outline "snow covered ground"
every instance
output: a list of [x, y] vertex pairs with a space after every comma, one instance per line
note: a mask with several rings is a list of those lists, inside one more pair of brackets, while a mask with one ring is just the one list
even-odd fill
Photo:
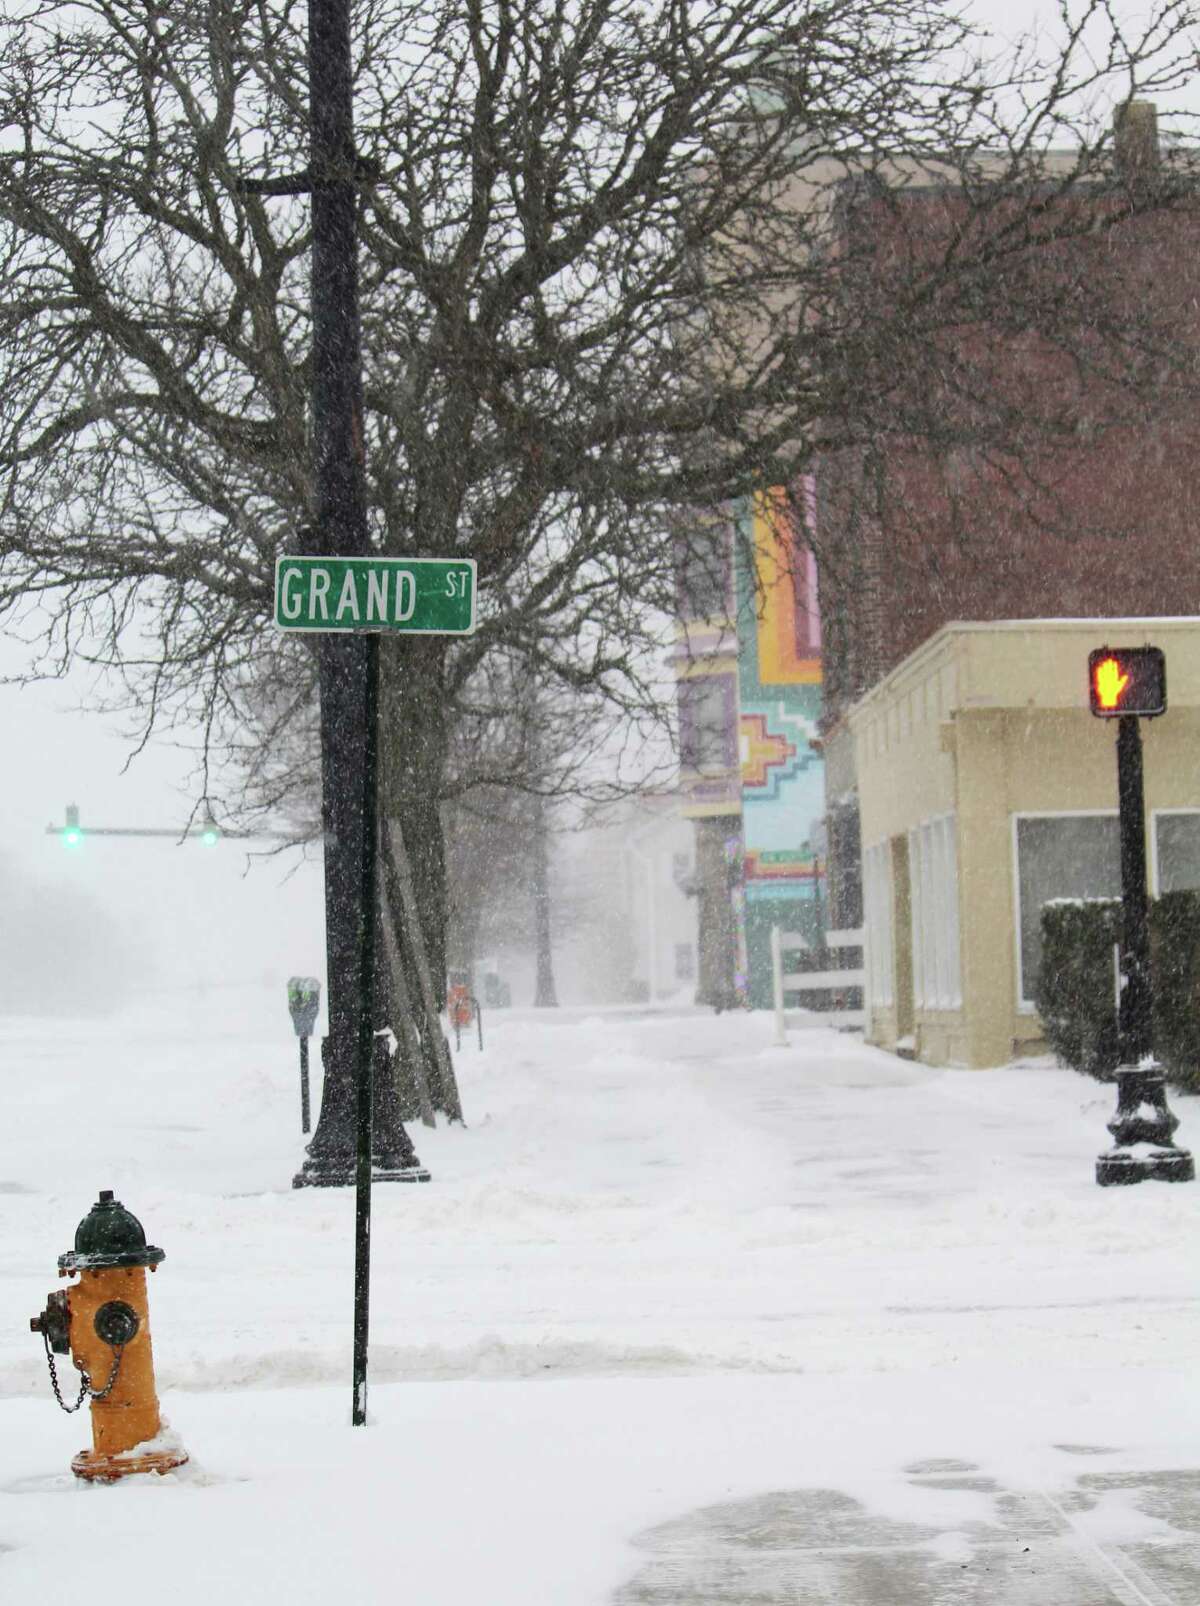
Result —
[[[986, 1519], [986, 1496], [912, 1480], [904, 1468], [936, 1458], [979, 1466], [1009, 1486], [1068, 1491], [1081, 1473], [1080, 1446], [1128, 1472], [1200, 1466], [1200, 1392], [1196, 1380], [1200, 1191], [1194, 1186], [1098, 1190], [1092, 1173], [1113, 1091], [1044, 1065], [968, 1074], [906, 1064], [825, 1029], [795, 1029], [788, 1050], [772, 1048], [769, 1017], [517, 1011], [488, 1016], [485, 1052], [465, 1042], [458, 1063], [468, 1129], [411, 1129], [433, 1183], [375, 1190], [370, 1427], [349, 1429], [352, 1193], [290, 1189], [301, 1155], [295, 1049], [281, 996], [249, 994], [217, 1024], [186, 1008], [101, 1023], [0, 1021], [0, 1600], [74, 1601], [108, 1548], [136, 1546], [137, 1566], [181, 1602], [419, 1598], [433, 1606], [601, 1606], [640, 1566], [636, 1535], [702, 1505], [810, 1486], [847, 1491], [878, 1515], [943, 1534]], [[150, 1289], [160, 1392], [194, 1459], [182, 1474], [110, 1488], [79, 1487], [65, 1468], [87, 1429], [56, 1411], [28, 1317], [40, 1309], [77, 1222], [103, 1187], [112, 1187], [168, 1254]], [[1182, 1141], [1200, 1147], [1200, 1100], [1174, 1098]], [[1152, 1537], [1154, 1518], [1109, 1502], [1106, 1520]]]

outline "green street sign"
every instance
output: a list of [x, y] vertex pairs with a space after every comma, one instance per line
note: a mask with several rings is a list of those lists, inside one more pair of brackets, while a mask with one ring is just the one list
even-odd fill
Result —
[[274, 620], [280, 630], [318, 632], [381, 632], [471, 634], [476, 626], [476, 563], [470, 559], [280, 556], [276, 565]]

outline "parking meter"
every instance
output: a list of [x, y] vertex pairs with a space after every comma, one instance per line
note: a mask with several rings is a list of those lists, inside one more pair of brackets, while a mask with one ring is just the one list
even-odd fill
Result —
[[296, 1035], [300, 1040], [300, 1069], [302, 1133], [308, 1134], [310, 1127], [308, 1040], [315, 1024], [320, 1002], [320, 982], [314, 977], [290, 977], [287, 984], [288, 1005]]
[[287, 982], [288, 1005], [296, 1035], [302, 1039], [309, 1037], [314, 1027], [320, 1004], [320, 982], [314, 977], [291, 977]]

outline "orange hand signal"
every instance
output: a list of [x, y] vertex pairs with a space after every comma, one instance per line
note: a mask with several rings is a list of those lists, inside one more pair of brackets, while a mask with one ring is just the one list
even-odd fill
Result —
[[1115, 709], [1118, 705], [1121, 694], [1129, 681], [1129, 673], [1122, 673], [1120, 663], [1114, 658], [1110, 657], [1102, 660], [1095, 668], [1095, 681], [1096, 693], [1101, 707], [1105, 709]]

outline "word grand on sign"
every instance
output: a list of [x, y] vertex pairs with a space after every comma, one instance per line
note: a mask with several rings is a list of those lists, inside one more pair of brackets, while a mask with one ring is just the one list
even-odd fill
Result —
[[277, 560], [274, 617], [278, 629], [295, 631], [471, 634], [476, 624], [476, 568], [474, 560], [364, 557], [354, 558], [282, 556]]

